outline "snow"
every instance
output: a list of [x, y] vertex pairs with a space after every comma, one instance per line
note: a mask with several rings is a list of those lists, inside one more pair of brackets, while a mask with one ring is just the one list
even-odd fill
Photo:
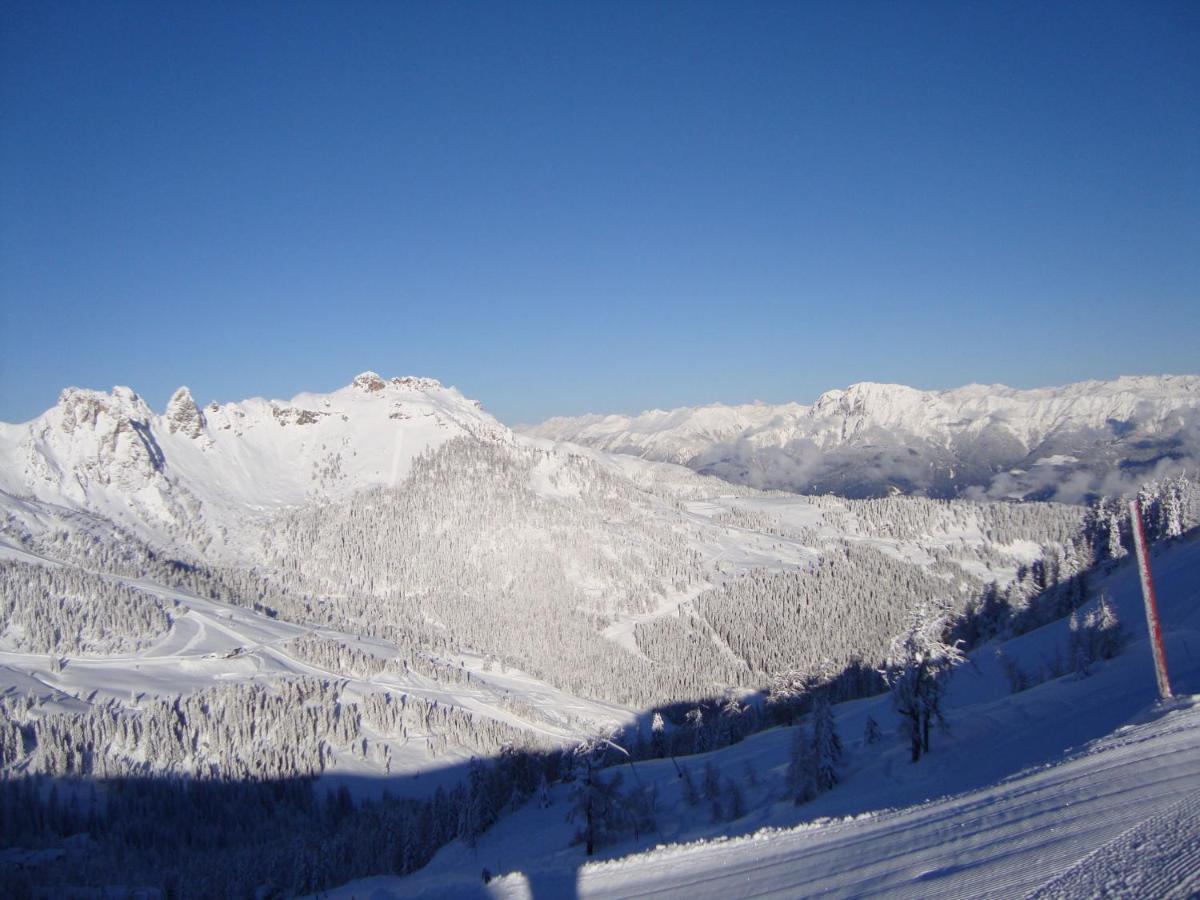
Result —
[[[176, 527], [200, 519], [212, 536], [226, 535], [230, 553], [235, 553], [246, 511], [267, 512], [325, 497], [341, 497], [374, 485], [393, 486], [405, 478], [415, 458], [457, 436], [470, 435], [497, 441], [513, 440], [512, 433], [456, 390], [428, 378], [384, 378], [365, 372], [347, 386], [328, 394], [301, 393], [287, 402], [257, 398], [198, 409], [184, 388], [174, 395], [163, 416], [156, 415], [130, 388], [115, 387], [111, 394], [72, 388], [63, 391], [58, 405], [33, 421], [18, 425], [0, 423], [0, 489], [12, 495], [99, 513], [156, 542], [168, 540]], [[222, 541], [205, 548], [210, 557], [220, 552]]]
[[[170, 696], [191, 693], [217, 683], [250, 682], [286, 675], [311, 675], [344, 683], [351, 695], [373, 689], [409, 694], [528, 730], [550, 744], [570, 744], [597, 728], [631, 721], [631, 711], [597, 701], [579, 698], [516, 669], [485, 671], [483, 659], [467, 655], [444, 657], [445, 662], [472, 672], [469, 684], [448, 686], [414, 672], [383, 674], [371, 679], [357, 679], [313, 665], [288, 653], [287, 642], [310, 633], [386, 658], [401, 655], [395, 646], [328, 629], [294, 624], [139, 579], [110, 577], [181, 604], [185, 612], [175, 617], [169, 632], [160, 642], [136, 654], [96, 656], [64, 655], [60, 672], [49, 670], [47, 655], [0, 649], [0, 690], [57, 699], [58, 705], [75, 710], [87, 707], [78, 697], [94, 701], [112, 698], [126, 703], [138, 696]], [[390, 778], [372, 769], [374, 791], [403, 795], [433, 791], [440, 783], [435, 771], [470, 755], [452, 749], [450, 760], [430, 761], [422, 734], [412, 734], [406, 743], [381, 735], [372, 743], [388, 745], [392, 755]], [[0, 557], [41, 564], [53, 564], [0, 541]], [[535, 721], [514, 714], [503, 702], [510, 694], [538, 713]], [[342, 756], [332, 770], [335, 775], [353, 770], [358, 762]], [[418, 784], [411, 781], [414, 774], [423, 776]]]
[[880, 495], [893, 491], [955, 495], [970, 488], [996, 498], [1058, 492], [1058, 498], [1072, 503], [1114, 478], [1113, 463], [1121, 458], [1148, 468], [1163, 464], [1151, 448], [1165, 450], [1200, 417], [1200, 376], [1142, 376], [1019, 391], [1002, 385], [973, 385], [945, 391], [923, 391], [902, 385], [864, 382], [822, 394], [814, 403], [715, 405], [649, 411], [633, 416], [558, 417], [521, 429], [523, 433], [645, 458], [685, 464], [739, 483], [806, 492], [855, 490]]
[[1067, 900], [1071, 898], [1125, 897], [1186, 898], [1200, 894], [1200, 802], [1200, 791], [1195, 791], [1167, 810], [1140, 823], [1097, 849], [1059, 877], [1044, 885], [1031, 896], [1037, 900]]
[[[647, 411], [635, 416], [597, 415], [552, 418], [522, 431], [546, 438], [575, 442], [619, 452], [631, 452], [630, 447], [656, 459], [685, 463], [713, 443], [741, 440], [764, 446], [781, 446], [802, 436], [825, 448], [871, 430], [910, 431], [931, 438], [943, 433], [984, 431], [989, 425], [1001, 424], [1030, 450], [1055, 429], [1104, 429], [1110, 420], [1125, 421], [1149, 414], [1152, 421], [1165, 422], [1175, 410], [1200, 408], [1200, 376], [1142, 376], [1076, 383], [1060, 387], [1019, 390], [1002, 385], [971, 385], [946, 391], [922, 391], [904, 385], [864, 382], [824, 393], [812, 405], [755, 403], [736, 406], [716, 405]], [[1072, 462], [1074, 458], [1050, 456], [1047, 463]]]
[[[1068, 623], [1058, 621], [1006, 643], [981, 646], [955, 677], [946, 701], [951, 732], [935, 734], [932, 753], [916, 766], [907, 761], [907, 747], [891, 736], [896, 719], [885, 696], [836, 706], [836, 721], [850, 756], [840, 785], [799, 808], [779, 795], [793, 729], [777, 728], [708, 755], [679, 759], [695, 775], [708, 759], [746, 791], [748, 814], [735, 822], [712, 823], [705, 806], [688, 808], [670, 760], [636, 763], [637, 782], [659, 790], [658, 833], [602, 850], [607, 858], [588, 863], [565, 822], [565, 789], [556, 787], [548, 810], [531, 803], [498, 822], [472, 849], [456, 842], [443, 849], [425, 869], [405, 879], [377, 878], [348, 884], [332, 897], [524, 897], [759, 896], [1019, 897], [1042, 888], [1044, 896], [1193, 896], [1200, 873], [1196, 840], [1200, 790], [1200, 537], [1162, 549], [1153, 560], [1174, 684], [1182, 699], [1158, 705], [1135, 568], [1126, 562], [1097, 584], [1109, 594], [1132, 638], [1120, 656], [1097, 666], [1091, 676], [1064, 675], [1015, 694], [1009, 692], [995, 650], [1029, 666], [1062, 649]], [[859, 737], [868, 714], [880, 721], [886, 739], [869, 750]], [[485, 866], [502, 875], [484, 889], [478, 872]]]
[[[932, 753], [915, 768], [891, 736], [896, 720], [886, 697], [841, 704], [834, 715], [849, 752], [842, 784], [800, 808], [781, 796], [792, 729], [769, 730], [723, 750], [681, 761], [695, 774], [710, 760], [746, 794], [748, 813], [735, 821], [712, 822], [707, 805], [688, 806], [670, 760], [638, 762], [626, 779], [658, 788], [660, 806], [656, 833], [603, 850], [610, 860], [585, 865], [565, 823], [566, 785], [555, 786], [548, 810], [532, 804], [509, 814], [472, 848], [453, 842], [422, 873], [349, 885], [339, 895], [467, 896], [481, 891], [480, 867], [504, 874], [487, 889], [491, 896], [774, 895], [1016, 896], [1044, 887], [1047, 896], [1086, 896], [1114, 886], [1120, 894], [1152, 896], [1191, 890], [1198, 860], [1179, 832], [1194, 835], [1200, 779], [1200, 706], [1189, 699], [1168, 710], [1151, 708], [1154, 679], [1146, 647], [1137, 574], [1128, 561], [1099, 580], [1134, 637], [1124, 653], [1084, 678], [1064, 675], [1012, 695], [1005, 669], [1017, 665], [1036, 681], [1066, 653], [1066, 622], [977, 650], [953, 681], [946, 701], [954, 730], [936, 736]], [[264, 523], [279, 510], [402, 483], [419, 456], [459, 436], [547, 451], [530, 472], [528, 488], [549, 503], [582, 503], [587, 487], [567, 461], [578, 455], [644, 490], [637, 512], [685, 537], [703, 575], [630, 611], [609, 609], [600, 636], [636, 653], [635, 626], [674, 614], [699, 592], [750, 572], [806, 570], [831, 546], [857, 542], [924, 567], [943, 551], [979, 577], [1005, 581], [1044, 550], [1028, 540], [997, 548], [964, 503], [916, 538], [899, 538], [892, 519], [872, 532], [866, 514], [835, 498], [809, 498], [741, 490], [676, 466], [552, 442], [559, 435], [680, 462], [716, 442], [780, 448], [800, 439], [824, 446], [871, 436], [877, 428], [913, 429], [931, 442], [1001, 426], [1026, 445], [1059, 428], [1085, 428], [1138, 415], [1152, 431], [1178, 409], [1200, 407], [1200, 378], [1129, 379], [1029, 392], [979, 385], [936, 394], [871, 383], [824, 395], [813, 407], [751, 405], [649, 413], [635, 421], [610, 416], [544, 426], [545, 437], [515, 435], [459, 393], [427, 378], [389, 379], [365, 372], [338, 392], [201, 407], [181, 388], [159, 417], [131, 390], [64, 392], [58, 406], [28, 424], [0, 426], [0, 514], [30, 530], [91, 527], [54, 512], [59, 507], [111, 518], [155, 545], [233, 564], [250, 562]], [[632, 721], [636, 711], [581, 697], [467, 651], [437, 660], [472, 676], [462, 684], [394, 670], [362, 679], [315, 665], [288, 650], [295, 638], [315, 634], [382, 659], [401, 655], [399, 646], [330, 629], [295, 624], [139, 579], [108, 576], [172, 601], [171, 629], [139, 653], [62, 656], [61, 664], [0, 644], [0, 690], [45, 699], [34, 715], [111, 697], [126, 702], [305, 674], [343, 683], [348, 698], [379, 691], [409, 694], [514, 726], [553, 744], [569, 745], [601, 728]], [[1180, 541], [1154, 556], [1169, 656], [1181, 692], [1200, 693], [1200, 541]], [[366, 730], [372, 744], [390, 750], [390, 771], [340, 750], [323, 779], [356, 776], [396, 795], [429, 792], [469, 753], [459, 746], [431, 761], [427, 734], [406, 741]], [[0, 538], [0, 558], [56, 565]], [[868, 750], [859, 737], [870, 714], [890, 737]], [[612, 585], [580, 575], [579, 587], [601, 602]], [[1074, 466], [1079, 457], [1050, 452], [1030, 467]], [[1141, 848], [1157, 859], [1152, 872], [1130, 860]], [[982, 562], [970, 553], [986, 546], [997, 552]]]
[[[578, 896], [638, 896], [687, 894], [691, 898], [762, 896], [1017, 897], [1033, 890], [1085, 856], [1091, 848], [1117, 840], [1130, 828], [1143, 828], [1156, 816], [1172, 822], [1196, 813], [1194, 789], [1200, 779], [1200, 710], [1193, 706], [1089, 746], [1080, 756], [1037, 771], [1029, 771], [996, 786], [903, 810], [758, 835], [736, 841], [703, 843], [585, 867], [578, 873]], [[1160, 886], [1143, 874], [1143, 864], [1125, 848], [1115, 848], [1108, 863], [1126, 879], [1121, 896], [1163, 897]], [[1197, 877], [1193, 830], [1192, 841], [1175, 839], [1171, 859], [1189, 879]], [[501, 881], [493, 896], [530, 897], [529, 879], [514, 875]], [[1182, 791], [1192, 790], [1193, 804], [1184, 808], [1174, 802]], [[1050, 896], [1095, 896], [1071, 890]]]

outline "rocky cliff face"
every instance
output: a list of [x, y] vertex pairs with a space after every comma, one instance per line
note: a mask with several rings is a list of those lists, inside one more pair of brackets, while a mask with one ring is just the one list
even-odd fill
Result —
[[204, 416], [194, 400], [188, 388], [184, 386], [179, 388], [172, 397], [168, 404], [164, 418], [169, 431], [173, 433], [179, 432], [194, 439], [202, 436], [206, 424]]

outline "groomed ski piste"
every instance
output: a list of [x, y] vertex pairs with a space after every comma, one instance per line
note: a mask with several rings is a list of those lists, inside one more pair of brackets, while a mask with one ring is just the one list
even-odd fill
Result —
[[[833, 710], [846, 753], [839, 786], [798, 807], [786, 794], [785, 777], [794, 728], [776, 728], [719, 751], [677, 759], [698, 786], [708, 762], [743, 796], [745, 814], [731, 819], [706, 798], [689, 805], [675, 761], [656, 760], [612, 770], [657, 791], [655, 832], [601, 848], [589, 862], [568, 818], [568, 786], [555, 785], [545, 807], [536, 800], [502, 818], [472, 848], [458, 840], [443, 848], [426, 868], [406, 878], [373, 878], [350, 883], [329, 895], [337, 898], [440, 897], [554, 898], [587, 897], [1014, 897], [1194, 897], [1200, 894], [1200, 538], [1195, 535], [1158, 548], [1152, 558], [1175, 700], [1158, 703], [1136, 567], [1128, 559], [1092, 584], [1094, 595], [1109, 595], [1128, 637], [1117, 658], [1013, 692], [1006, 672], [1016, 667], [1033, 676], [1067, 652], [1068, 622], [1062, 620], [1006, 642], [984, 644], [954, 676], [947, 702], [948, 731], [935, 731], [931, 754], [911, 764], [887, 695], [843, 704]], [[882, 725], [884, 740], [868, 746], [862, 736], [868, 714]]]

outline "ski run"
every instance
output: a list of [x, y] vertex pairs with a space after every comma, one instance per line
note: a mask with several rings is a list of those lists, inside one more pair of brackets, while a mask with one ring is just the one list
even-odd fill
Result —
[[[608, 848], [603, 861], [587, 862], [567, 820], [567, 798], [557, 794], [547, 809], [532, 803], [498, 823], [473, 849], [458, 841], [442, 850], [425, 870], [405, 879], [365, 879], [330, 894], [336, 898], [563, 897], [977, 897], [1193, 897], [1200, 889], [1200, 695], [1200, 639], [1200, 541], [1193, 539], [1154, 556], [1155, 571], [1177, 699], [1158, 704], [1135, 567], [1121, 565], [1103, 584], [1131, 635], [1122, 653], [1085, 676], [1066, 675], [1013, 694], [1005, 682], [1003, 658], [1031, 668], [1067, 641], [1068, 622], [1057, 622], [1002, 645], [985, 644], [955, 676], [947, 713], [949, 733], [935, 737], [934, 752], [914, 766], [886, 723], [884, 740], [868, 748], [860, 738], [867, 716], [895, 724], [885, 696], [838, 705], [835, 716], [850, 757], [842, 783], [801, 807], [781, 798], [792, 729], [782, 728], [754, 735], [733, 747], [678, 761], [698, 785], [709, 762], [739, 789], [750, 812], [735, 821], [715, 824], [710, 802], [690, 804], [671, 760], [635, 763], [639, 783], [656, 788], [660, 804], [659, 833]], [[484, 886], [480, 872], [485, 868], [500, 875]]]

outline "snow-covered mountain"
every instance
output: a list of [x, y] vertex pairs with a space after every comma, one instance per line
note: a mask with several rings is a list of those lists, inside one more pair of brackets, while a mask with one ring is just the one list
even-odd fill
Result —
[[[957, 613], [964, 640], [1023, 634], [1088, 602], [1088, 567], [1117, 564], [1128, 552], [1129, 524], [1116, 501], [1096, 507], [899, 497], [866, 500], [760, 492], [677, 466], [511, 432], [455, 390], [426, 379], [390, 379], [366, 372], [338, 392], [201, 407], [181, 388], [159, 416], [131, 390], [65, 391], [58, 406], [29, 423], [0, 426], [0, 809], [34, 805], [44, 777], [60, 786], [27, 821], [0, 816], [0, 895], [27, 885], [105, 884], [117, 873], [155, 883], [182, 869], [191, 880], [183, 896], [322, 889], [361, 875], [413, 871], [457, 836], [472, 841], [538, 791], [561, 795], [574, 762], [561, 749], [611, 726], [623, 729], [637, 759], [690, 755], [740, 740], [782, 716], [759, 693], [780, 686], [850, 699], [882, 690], [878, 667], [914, 607], [933, 602]], [[1200, 523], [1200, 488], [1180, 477], [1144, 490], [1148, 533], [1171, 539]], [[196, 783], [222, 811], [219, 862], [207, 850], [190, 805]], [[356, 806], [349, 794], [314, 803], [328, 787], [392, 801]], [[116, 786], [101, 803], [86, 790], [94, 779]], [[6, 882], [6, 846], [25, 881]], [[75, 834], [89, 828], [104, 843], [97, 849]], [[764, 781], [744, 794], [762, 801]], [[153, 835], [127, 829], [154, 822]]]
[[111, 393], [75, 388], [64, 389], [56, 406], [27, 424], [0, 424], [0, 489], [10, 494], [96, 513], [153, 538], [191, 531], [193, 539], [227, 533], [241, 518], [319, 499], [339, 498], [372, 486], [395, 486], [406, 477], [416, 457], [462, 435], [494, 442], [512, 441], [512, 434], [472, 400], [432, 379], [411, 377], [386, 379], [366, 371], [345, 387], [327, 394], [303, 393], [287, 401], [257, 399], [199, 407], [185, 386], [176, 391], [162, 414], [156, 414], [131, 388], [115, 387]]
[[1021, 391], [1000, 385], [973, 385], [945, 391], [923, 391], [900, 385], [861, 383], [822, 394], [814, 404], [711, 406], [648, 411], [635, 416], [599, 415], [552, 419], [524, 430], [529, 434], [687, 466], [740, 484], [805, 492], [873, 496], [896, 492], [944, 496], [976, 496], [1051, 499], [1075, 502], [1091, 494], [1111, 492], [1124, 481], [1164, 475], [1200, 456], [1200, 376], [1142, 376]]

